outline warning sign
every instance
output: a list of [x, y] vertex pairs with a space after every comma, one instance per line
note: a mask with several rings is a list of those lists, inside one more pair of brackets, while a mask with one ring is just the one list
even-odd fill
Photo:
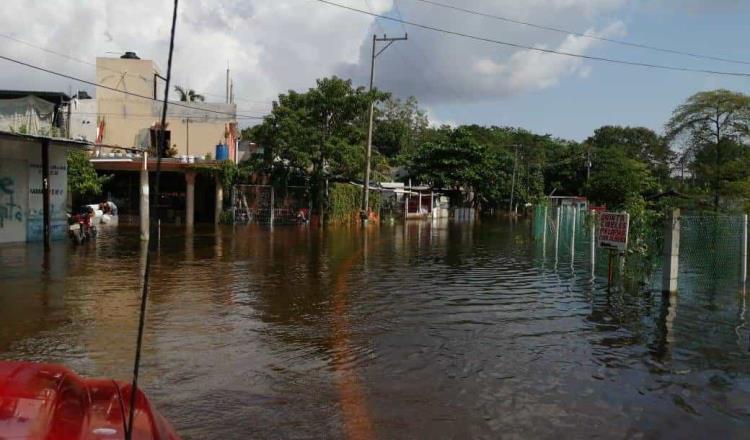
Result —
[[629, 227], [629, 214], [623, 213], [604, 212], [599, 215], [599, 230], [598, 239], [599, 247], [623, 251], [627, 250], [627, 246]]

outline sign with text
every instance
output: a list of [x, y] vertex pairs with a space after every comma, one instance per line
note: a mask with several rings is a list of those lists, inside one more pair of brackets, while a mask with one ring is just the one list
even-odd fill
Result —
[[629, 214], [623, 213], [604, 212], [599, 215], [599, 228], [598, 241], [599, 247], [622, 251], [626, 250], [627, 246], [629, 227]]

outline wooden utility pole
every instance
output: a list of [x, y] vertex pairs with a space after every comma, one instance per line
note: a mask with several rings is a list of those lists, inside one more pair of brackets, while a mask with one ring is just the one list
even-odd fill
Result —
[[[375, 59], [392, 45], [395, 41], [404, 41], [408, 39], [408, 34], [403, 35], [405, 37], [391, 38], [384, 34], [382, 38], [377, 37], [377, 35], [373, 35], [372, 50], [371, 67], [369, 87], [370, 96], [369, 117], [368, 135], [366, 152], [364, 189], [363, 204], [361, 214], [362, 221], [366, 222], [369, 216], [368, 210], [369, 206], [369, 194], [370, 172], [373, 130], [374, 105], [375, 101], [372, 95], [374, 76]], [[376, 53], [377, 42], [388, 42], [385, 46]]]

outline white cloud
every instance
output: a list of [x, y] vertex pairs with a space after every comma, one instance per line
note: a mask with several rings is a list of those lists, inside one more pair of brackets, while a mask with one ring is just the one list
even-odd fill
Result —
[[[245, 113], [262, 113], [279, 93], [312, 87], [316, 78], [333, 74], [353, 77], [358, 84], [366, 84], [369, 73], [370, 39], [373, 32], [396, 34], [409, 31], [410, 41], [399, 43], [378, 58], [376, 83], [402, 96], [414, 95], [426, 103], [495, 98], [553, 86], [569, 75], [589, 76], [591, 67], [580, 60], [511, 49], [374, 20], [370, 17], [307, 0], [182, 0], [180, 4], [174, 65], [174, 83], [193, 88], [214, 100], [223, 100], [225, 69], [230, 64], [240, 107]], [[117, 56], [109, 53], [131, 50], [165, 68], [171, 15], [171, 3], [146, 0], [114, 1], [80, 0], [5, 0], [0, 18], [0, 32], [93, 63], [96, 56]], [[583, 53], [593, 48], [593, 41], [527, 28], [433, 7], [411, 0], [333, 0], [358, 8], [395, 16], [398, 11], [408, 20], [509, 41]], [[466, 0], [460, 6], [531, 21], [576, 29], [593, 28], [623, 5], [626, 0]], [[0, 38], [0, 54], [93, 80], [95, 68]], [[79, 84], [1, 62], [0, 88], [25, 89], [77, 90]], [[623, 24], [618, 22], [600, 31], [602, 35], [617, 35]]]

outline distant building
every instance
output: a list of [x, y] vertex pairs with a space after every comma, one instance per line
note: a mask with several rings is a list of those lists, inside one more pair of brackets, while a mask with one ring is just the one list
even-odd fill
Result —
[[90, 97], [86, 92], [80, 91], [68, 102], [69, 114], [69, 120], [68, 124], [69, 130], [69, 137], [72, 139], [83, 140], [91, 142], [95, 142], [97, 138], [98, 116], [97, 100]]
[[[147, 148], [154, 143], [161, 116], [162, 102], [153, 100], [163, 95], [164, 81], [154, 61], [139, 58], [132, 51], [118, 58], [96, 58], [96, 73], [97, 83], [106, 87], [97, 87], [96, 92], [98, 143], [133, 148]], [[197, 157], [216, 156], [216, 144], [227, 144], [229, 148], [229, 159], [236, 159], [238, 132], [236, 117], [236, 104], [230, 103], [175, 102], [168, 105], [167, 122], [167, 137], [169, 145], [177, 149], [177, 154]]]
[[572, 206], [577, 208], [580, 210], [588, 210], [588, 201], [586, 197], [582, 196], [548, 196], [549, 205], [552, 207], [561, 207]]
[[68, 107], [69, 98], [66, 94], [58, 92], [42, 91], [8, 90], [0, 90], [0, 130], [10, 132], [25, 134], [61, 137], [67, 135]]

